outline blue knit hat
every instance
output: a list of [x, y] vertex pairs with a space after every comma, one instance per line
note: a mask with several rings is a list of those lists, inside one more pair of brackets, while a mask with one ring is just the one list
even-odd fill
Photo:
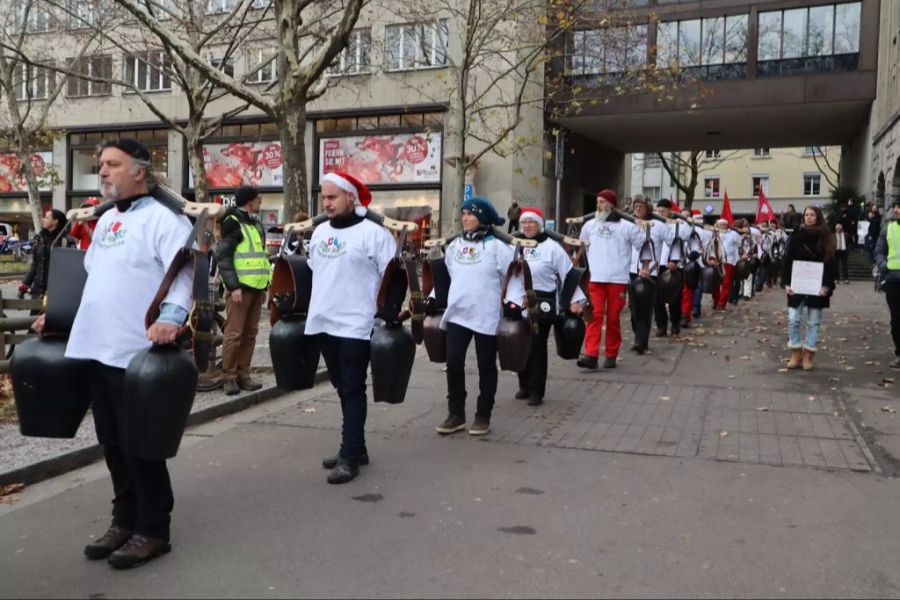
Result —
[[501, 226], [505, 223], [505, 219], [499, 216], [495, 208], [490, 201], [485, 198], [476, 196], [463, 202], [461, 210], [469, 211], [474, 214], [482, 225], [488, 226], [490, 225]]

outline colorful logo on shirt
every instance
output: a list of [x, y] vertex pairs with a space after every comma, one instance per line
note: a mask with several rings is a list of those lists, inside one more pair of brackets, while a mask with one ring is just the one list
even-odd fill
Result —
[[127, 233], [127, 229], [121, 221], [116, 220], [99, 231], [94, 234], [93, 242], [103, 248], [117, 247], [125, 243], [125, 237]]
[[464, 246], [457, 249], [455, 258], [456, 262], [468, 265], [480, 263], [482, 253], [481, 248], [474, 246]]
[[340, 242], [336, 236], [332, 236], [319, 243], [317, 248], [319, 256], [326, 258], [336, 258], [345, 254], [346, 250], [347, 242]]
[[523, 249], [523, 257], [528, 261], [535, 261], [540, 260], [541, 256], [541, 252], [539, 247], [532, 248], [527, 248]]

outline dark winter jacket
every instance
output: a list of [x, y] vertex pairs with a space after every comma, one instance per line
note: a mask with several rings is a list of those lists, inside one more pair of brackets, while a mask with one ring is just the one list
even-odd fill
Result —
[[788, 240], [783, 271], [782, 280], [785, 286], [790, 286], [793, 262], [798, 261], [824, 262], [822, 286], [828, 290], [826, 296], [795, 294], [788, 296], [788, 307], [797, 308], [805, 299], [807, 308], [828, 308], [830, 304], [830, 298], [835, 288], [835, 282], [837, 275], [834, 257], [826, 261], [817, 246], [819, 232], [800, 226]]
[[243, 287], [239, 282], [234, 265], [234, 256], [237, 246], [244, 240], [241, 226], [228, 216], [236, 216], [240, 223], [249, 224], [257, 228], [264, 247], [265, 245], [265, 231], [261, 223], [246, 211], [235, 208], [228, 208], [221, 224], [221, 238], [217, 246], [216, 256], [218, 263], [219, 274], [227, 290], [231, 291]]
[[[32, 297], [38, 297], [43, 296], [46, 291], [49, 273], [51, 245], [58, 234], [60, 230], [52, 231], [42, 229], [35, 239], [33, 253], [33, 260], [30, 268], [22, 283], [30, 287]], [[57, 247], [61, 245], [62, 241], [57, 244]]]

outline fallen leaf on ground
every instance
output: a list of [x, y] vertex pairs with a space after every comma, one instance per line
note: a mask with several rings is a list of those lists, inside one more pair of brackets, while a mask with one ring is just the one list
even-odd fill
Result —
[[896, 413], [896, 409], [890, 406], [882, 406], [881, 409], [882, 412], [890, 413], [891, 414]]
[[779, 367], [778, 372], [786, 372], [789, 370], [786, 368], [780, 368]]
[[761, 407], [756, 407], [756, 410], [759, 411], [763, 412], [767, 412], [771, 409], [770, 408], [769, 406], [759, 406]]
[[729, 436], [728, 431], [721, 431], [719, 435], [723, 438]]
[[887, 384], [891, 384], [895, 382], [894, 378], [887, 378], [887, 377], [882, 379], [882, 382]]
[[313, 407], [309, 407], [304, 409], [304, 412], [308, 414], [312, 414], [316, 413], [316, 409]]
[[730, 379], [734, 379], [735, 377], [735, 375], [728, 375], [727, 378]]
[[13, 504], [18, 500], [13, 496], [24, 490], [26, 484], [20, 483], [14, 483], [0, 486], [0, 504]]
[[672, 399], [668, 396], [661, 396], [660, 395], [659, 400], [664, 401], [668, 401]]

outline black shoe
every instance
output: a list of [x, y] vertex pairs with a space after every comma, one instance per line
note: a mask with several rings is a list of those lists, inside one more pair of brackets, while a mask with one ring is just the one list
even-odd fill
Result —
[[452, 415], [450, 415], [442, 424], [435, 428], [439, 434], [446, 435], [461, 431], [466, 429], [466, 422], [465, 418]]
[[[322, 464], [323, 468], [328, 469], [332, 469], [336, 467], [340, 460], [340, 454], [336, 454], [335, 456], [329, 457], [322, 460]], [[369, 458], [367, 453], [364, 453], [360, 458], [356, 460], [357, 464], [361, 466], [365, 466], [369, 465]]]
[[515, 399], [520, 400], [524, 399], [528, 399], [530, 396], [530, 392], [526, 390], [522, 389], [520, 389], [516, 392], [515, 397]]
[[691, 322], [687, 320], [682, 320], [681, 324], [681, 328], [690, 328], [691, 326]]
[[172, 549], [168, 539], [151, 538], [135, 533], [124, 546], [109, 555], [108, 562], [114, 569], [127, 569], [137, 567], [157, 557], [167, 553]]
[[641, 347], [639, 344], [635, 344], [628, 350], [632, 352], [640, 353], [641, 349]]
[[490, 418], [476, 417], [468, 430], [469, 435], [478, 436], [486, 435], [490, 430]]
[[617, 358], [615, 357], [606, 357], [604, 361], [603, 367], [607, 369], [614, 368], [616, 368], [617, 362]]
[[84, 553], [89, 560], [99, 560], [108, 558], [114, 552], [126, 544], [132, 536], [133, 532], [117, 526], [112, 525], [100, 538], [84, 547]]
[[[647, 352], [648, 348], [647, 346], [641, 345], [636, 347], [638, 348], [635, 350], [638, 355], [643, 355]], [[604, 367], [607, 368], [606, 366], [606, 362], [604, 362]]]
[[692, 313], [693, 318], [700, 318], [701, 316], [701, 315], [700, 311], [696, 311]]
[[359, 473], [359, 466], [357, 461], [341, 458], [336, 465], [327, 476], [327, 482], [330, 484], [341, 484], [349, 482], [356, 478]]
[[582, 368], [594, 370], [598, 368], [598, 361], [597, 357], [586, 355], [582, 355], [577, 361], [577, 366]]
[[656, 337], [660, 338], [664, 338], [667, 337], [667, 333], [666, 329], [658, 328], [656, 333]]
[[543, 404], [543, 396], [532, 395], [528, 400], [528, 405], [531, 406], [539, 406]]

